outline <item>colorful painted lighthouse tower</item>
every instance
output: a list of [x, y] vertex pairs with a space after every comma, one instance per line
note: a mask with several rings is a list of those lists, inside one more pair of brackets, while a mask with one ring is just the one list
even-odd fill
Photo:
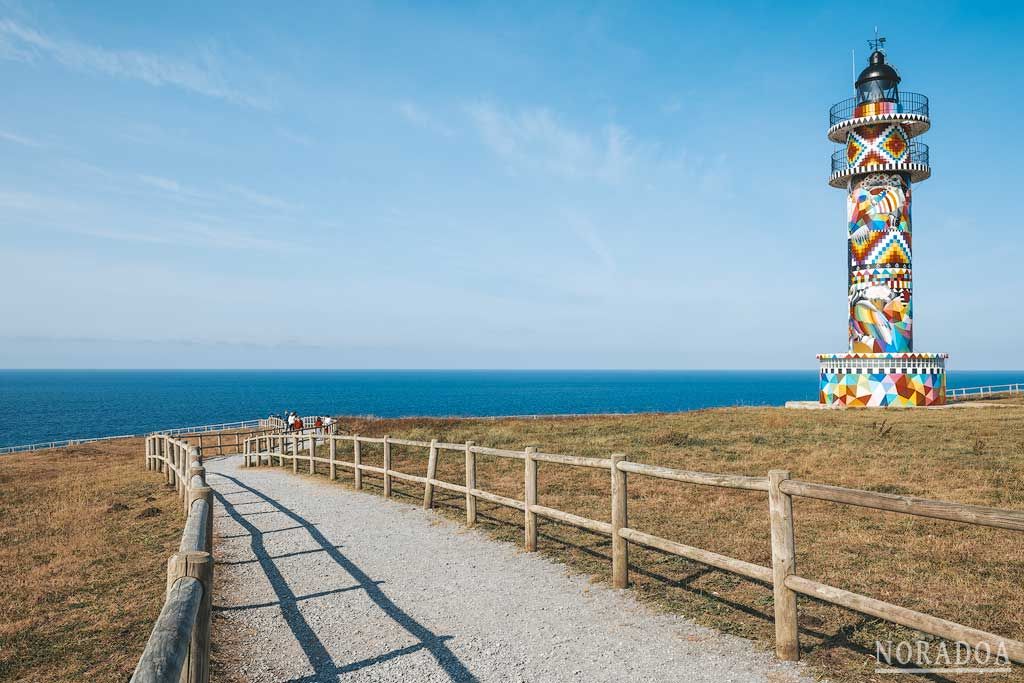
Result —
[[931, 177], [928, 146], [916, 139], [930, 128], [928, 100], [924, 95], [899, 90], [901, 79], [894, 67], [885, 61], [884, 38], [873, 41], [869, 64], [856, 79], [856, 96], [831, 107], [828, 139], [846, 146], [833, 154], [830, 185], [847, 191], [848, 237], [849, 352], [820, 355], [820, 403], [837, 407], [929, 406], [945, 403], [945, 354], [914, 352], [913, 343], [911, 186]]

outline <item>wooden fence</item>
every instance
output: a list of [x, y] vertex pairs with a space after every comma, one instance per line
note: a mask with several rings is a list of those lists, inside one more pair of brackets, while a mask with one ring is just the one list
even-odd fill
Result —
[[205, 433], [187, 433], [178, 437], [184, 441], [195, 441], [202, 454], [206, 455], [225, 455], [241, 453], [246, 440], [255, 436], [279, 432], [280, 428], [272, 427], [252, 429], [245, 431]]
[[209, 679], [209, 664], [213, 577], [212, 540], [213, 521], [212, 490], [206, 482], [201, 452], [186, 441], [162, 434], [147, 437], [145, 444], [145, 464], [147, 469], [164, 473], [168, 484], [174, 485], [183, 502], [187, 517], [178, 552], [169, 558], [167, 566], [167, 591], [164, 605], [131, 679], [132, 683], [207, 683]]
[[[612, 538], [612, 585], [623, 589], [629, 585], [628, 555], [630, 543], [649, 547], [767, 584], [773, 589], [777, 657], [784, 660], [798, 660], [797, 593], [947, 639], [992, 652], [1005, 652], [1013, 662], [1024, 663], [1024, 643], [821, 583], [797, 574], [792, 499], [797, 497], [1024, 532], [1024, 512], [837, 487], [792, 479], [788, 471], [771, 470], [766, 477], [758, 477], [688, 471], [628, 461], [622, 453], [605, 459], [540, 452], [532, 447], [521, 451], [482, 447], [470, 442], [461, 444], [417, 441], [385, 437], [294, 435], [280, 434], [252, 437], [245, 442], [243, 466], [291, 462], [293, 472], [298, 472], [299, 461], [308, 462], [308, 473], [315, 474], [315, 463], [326, 464], [330, 480], [337, 479], [338, 468], [352, 470], [356, 489], [362, 488], [362, 473], [370, 472], [383, 476], [384, 496], [391, 496], [393, 479], [423, 484], [423, 507], [432, 508], [435, 487], [465, 494], [466, 524], [476, 524], [476, 500], [484, 500], [524, 512], [525, 550], [534, 551], [537, 546], [537, 515], [583, 528]], [[771, 567], [759, 565], [649, 534], [628, 525], [628, 475], [645, 476], [697, 485], [766, 492], [771, 540]], [[591, 519], [541, 505], [538, 499], [537, 476], [540, 463], [608, 470], [610, 474], [611, 523]], [[477, 456], [517, 459], [524, 462], [525, 496], [520, 501], [477, 488]], [[424, 476], [391, 470], [391, 445], [429, 448]], [[438, 456], [442, 450], [464, 453], [464, 484], [436, 479]], [[360, 443], [383, 444], [383, 468], [361, 463]], [[351, 442], [350, 459], [339, 459], [338, 443]], [[317, 456], [317, 442], [327, 444], [327, 457]]]
[[[256, 423], [255, 428], [249, 424], [242, 428], [225, 427], [221, 430], [204, 429], [200, 431], [185, 431], [166, 435], [176, 436], [184, 441], [195, 440], [201, 452], [205, 455], [227, 455], [241, 453], [246, 440], [255, 436], [276, 433], [283, 431], [285, 423], [281, 418], [272, 417], [249, 422]], [[317, 416], [302, 417], [303, 424], [310, 427], [302, 429], [302, 434], [313, 432]], [[331, 430], [336, 430], [338, 423], [334, 423]]]

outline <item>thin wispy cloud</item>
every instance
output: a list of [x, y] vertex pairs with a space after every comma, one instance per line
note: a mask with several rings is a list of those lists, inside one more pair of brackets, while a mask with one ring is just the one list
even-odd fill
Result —
[[69, 232], [100, 239], [156, 245], [184, 246], [215, 249], [236, 250], [294, 251], [294, 246], [272, 239], [268, 239], [238, 231], [212, 227], [201, 223], [185, 222], [177, 222], [160, 226], [159, 230], [137, 229], [138, 230], [98, 226], [72, 225], [68, 228]]
[[531, 170], [542, 170], [569, 179], [594, 178], [614, 182], [624, 179], [631, 171], [635, 156], [630, 135], [622, 126], [608, 125], [599, 131], [592, 133], [578, 131], [565, 124], [551, 110], [544, 108], [523, 109], [510, 114], [487, 102], [479, 102], [467, 106], [466, 110], [483, 141], [490, 149], [509, 164]]
[[581, 245], [595, 257], [608, 271], [615, 272], [618, 267], [613, 253], [593, 222], [588, 218], [576, 212], [566, 212], [564, 215], [566, 224], [575, 237], [580, 241]]
[[287, 128], [279, 128], [278, 132], [282, 137], [290, 142], [306, 147], [312, 147], [314, 143], [313, 139], [308, 136]]
[[300, 209], [298, 205], [273, 195], [251, 189], [240, 184], [227, 184], [222, 186], [226, 192], [208, 192], [190, 187], [176, 180], [161, 176], [146, 174], [140, 174], [135, 177], [143, 184], [174, 196], [178, 199], [191, 200], [202, 200], [206, 204], [224, 205], [226, 199], [240, 200], [244, 204], [277, 211], [292, 211]]
[[270, 105], [265, 97], [242, 91], [227, 82], [221, 71], [220, 58], [212, 48], [200, 48], [192, 58], [181, 58], [130, 50], [112, 50], [71, 39], [52, 36], [10, 19], [1, 19], [0, 24], [0, 58], [29, 63], [49, 59], [66, 67], [80, 71], [139, 81], [155, 86], [169, 86], [251, 107], [266, 108]]
[[141, 182], [145, 184], [167, 192], [178, 193], [182, 192], [182, 187], [180, 183], [174, 180], [157, 176], [141, 174], [137, 177]]
[[299, 208], [294, 204], [278, 197], [253, 190], [243, 186], [237, 185], [228, 185], [229, 190], [247, 202], [264, 208], [282, 211], [290, 211]]
[[43, 146], [41, 143], [31, 138], [16, 134], [8, 131], [0, 130], [0, 140], [32, 148], [38, 148]]
[[437, 120], [434, 116], [418, 105], [410, 101], [404, 101], [397, 104], [396, 108], [400, 115], [408, 122], [417, 127], [440, 135], [444, 137], [452, 137], [456, 134], [453, 129]]

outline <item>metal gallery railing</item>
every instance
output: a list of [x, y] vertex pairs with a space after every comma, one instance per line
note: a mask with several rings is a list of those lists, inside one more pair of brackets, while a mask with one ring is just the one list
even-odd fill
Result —
[[[854, 165], [849, 162], [846, 149], [842, 148], [835, 151], [831, 156], [831, 170], [833, 174], [853, 169], [867, 173], [872, 171], [872, 165]], [[911, 141], [909, 145], [907, 155], [899, 164], [917, 164], [925, 166], [930, 166], [928, 145], [918, 141]]]
[[[929, 116], [929, 102], [928, 97], [920, 93], [906, 92], [900, 91], [893, 108], [895, 113], [905, 113]], [[858, 97], [852, 97], [834, 104], [829, 111], [829, 123], [830, 127], [842, 122], [855, 118], [858, 102]]]

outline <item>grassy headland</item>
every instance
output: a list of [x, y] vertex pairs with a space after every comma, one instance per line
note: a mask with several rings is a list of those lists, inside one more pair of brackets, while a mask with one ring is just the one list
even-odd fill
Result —
[[[115, 440], [44, 453], [0, 457], [0, 562], [6, 590], [0, 592], [0, 681], [127, 680], [163, 601], [165, 560], [177, 545], [183, 522], [177, 496], [141, 463], [142, 440]], [[343, 428], [363, 435], [445, 440], [519, 449], [532, 444], [546, 451], [595, 456], [624, 451], [632, 460], [688, 469], [756, 475], [781, 467], [802, 479], [852, 487], [1024, 510], [1024, 401], [1011, 399], [997, 408], [968, 408], [939, 411], [806, 411], [765, 408], [739, 408], [672, 414], [526, 420], [345, 419]], [[801, 575], [1014, 638], [1024, 638], [1023, 568], [1019, 534], [798, 499], [795, 503], [798, 569]], [[770, 565], [766, 496], [630, 476], [630, 525], [648, 532], [760, 564]], [[638, 596], [655, 606], [772, 647], [772, 598], [768, 587], [636, 546], [631, 549], [631, 579]], [[801, 657], [835, 681], [891, 680], [874, 673], [874, 641], [909, 637], [907, 630], [845, 610], [800, 599]], [[610, 518], [607, 472], [540, 464], [540, 504], [606, 521]], [[609, 539], [540, 519], [540, 551], [602, 582], [610, 578]], [[521, 499], [523, 486], [522, 462], [478, 456], [478, 486]], [[522, 544], [522, 514], [480, 501], [480, 526], [497, 538]], [[425, 450], [393, 447], [394, 468], [421, 475], [426, 463]], [[438, 478], [462, 482], [463, 455], [442, 451]], [[434, 498], [443, 513], [462, 519], [462, 497], [437, 490]], [[423, 488], [394, 481], [395, 495], [419, 505]], [[367, 464], [382, 465], [380, 447], [362, 446]], [[364, 474], [366, 489], [380, 488], [380, 478]], [[1021, 680], [1015, 674], [985, 676], [990, 681]], [[349, 471], [338, 469], [344, 485], [352, 485]]]

